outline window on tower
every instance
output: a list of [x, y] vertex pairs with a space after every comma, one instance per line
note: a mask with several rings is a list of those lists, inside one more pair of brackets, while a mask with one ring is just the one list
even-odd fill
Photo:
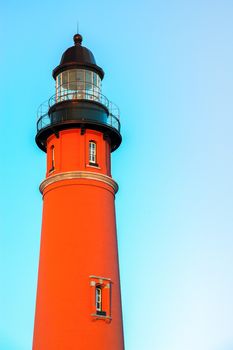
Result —
[[96, 314], [99, 315], [106, 316], [106, 311], [103, 311], [102, 308], [102, 286], [100, 285], [96, 285]]
[[111, 286], [112, 282], [110, 278], [100, 277], [93, 275], [90, 276], [91, 298], [92, 302], [91, 303], [91, 316], [95, 318], [96, 319], [104, 319], [107, 323], [111, 322], [112, 319], [111, 314]]
[[96, 142], [91, 140], [90, 142], [89, 140], [89, 164], [94, 166], [98, 166], [97, 161], [97, 147]]
[[50, 160], [51, 158], [50, 163], [50, 168], [49, 172], [52, 172], [55, 168], [55, 156], [54, 145], [52, 145], [50, 149]]

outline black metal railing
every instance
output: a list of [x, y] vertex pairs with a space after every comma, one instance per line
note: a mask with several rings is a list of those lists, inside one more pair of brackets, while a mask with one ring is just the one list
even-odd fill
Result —
[[[53, 124], [54, 124], [50, 117], [48, 113], [49, 109], [55, 104], [65, 101], [76, 100], [84, 100], [97, 102], [101, 104], [107, 108], [109, 113], [107, 119], [107, 124], [115, 129], [120, 132], [120, 117], [119, 108], [113, 103], [107, 99], [107, 97], [100, 93], [97, 89], [93, 88], [94, 89], [89, 89], [65, 90], [64, 87], [62, 92], [61, 89], [47, 101], [46, 101], [39, 106], [37, 116], [37, 132], [44, 128]], [[64, 121], [69, 120], [69, 116], [67, 111], [63, 111], [60, 121]]]

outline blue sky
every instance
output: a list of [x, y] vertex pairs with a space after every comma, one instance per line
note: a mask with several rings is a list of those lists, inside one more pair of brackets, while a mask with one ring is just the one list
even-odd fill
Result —
[[104, 70], [103, 93], [120, 106], [123, 144], [113, 155], [113, 175], [120, 187], [116, 203], [126, 350], [233, 350], [233, 277], [232, 272], [233, 258], [232, 213], [233, 184], [232, 98], [233, 84], [233, 50], [232, 46], [233, 28], [233, 2], [229, 0], [197, 0], [91, 1], [17, 1], [0, 1], [0, 18], [1, 130], [0, 145], [1, 167], [0, 235], [0, 350], [27, 350], [31, 349], [36, 290], [42, 202], [38, 187], [45, 175], [45, 155], [35, 146], [36, 114], [38, 105], [55, 93], [51, 71], [57, 65], [64, 50], [71, 45], [78, 19], [84, 45], [91, 49], [98, 63]]

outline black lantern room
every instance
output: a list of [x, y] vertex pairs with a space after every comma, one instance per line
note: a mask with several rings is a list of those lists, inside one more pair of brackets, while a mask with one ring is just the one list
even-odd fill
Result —
[[118, 107], [111, 102], [102, 94], [101, 89], [102, 80], [104, 76], [103, 70], [96, 64], [95, 59], [91, 51], [82, 45], [82, 37], [79, 33], [74, 36], [74, 46], [70, 47], [63, 53], [60, 64], [53, 70], [53, 77], [56, 83], [56, 93], [48, 101], [40, 106], [38, 112], [36, 143], [42, 150], [46, 151], [46, 141], [49, 136], [55, 133], [58, 137], [60, 130], [72, 128], [80, 128], [82, 133], [86, 129], [92, 129], [102, 131], [106, 137], [110, 138], [112, 151], [118, 148], [121, 142], [119, 111]]

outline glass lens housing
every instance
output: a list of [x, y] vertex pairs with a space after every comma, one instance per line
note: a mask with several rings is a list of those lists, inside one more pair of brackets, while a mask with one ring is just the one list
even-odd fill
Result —
[[101, 80], [97, 73], [89, 70], [79, 69], [73, 69], [62, 72], [56, 78], [56, 102], [67, 100], [76, 99], [84, 99], [98, 101], [100, 102], [101, 94]]

